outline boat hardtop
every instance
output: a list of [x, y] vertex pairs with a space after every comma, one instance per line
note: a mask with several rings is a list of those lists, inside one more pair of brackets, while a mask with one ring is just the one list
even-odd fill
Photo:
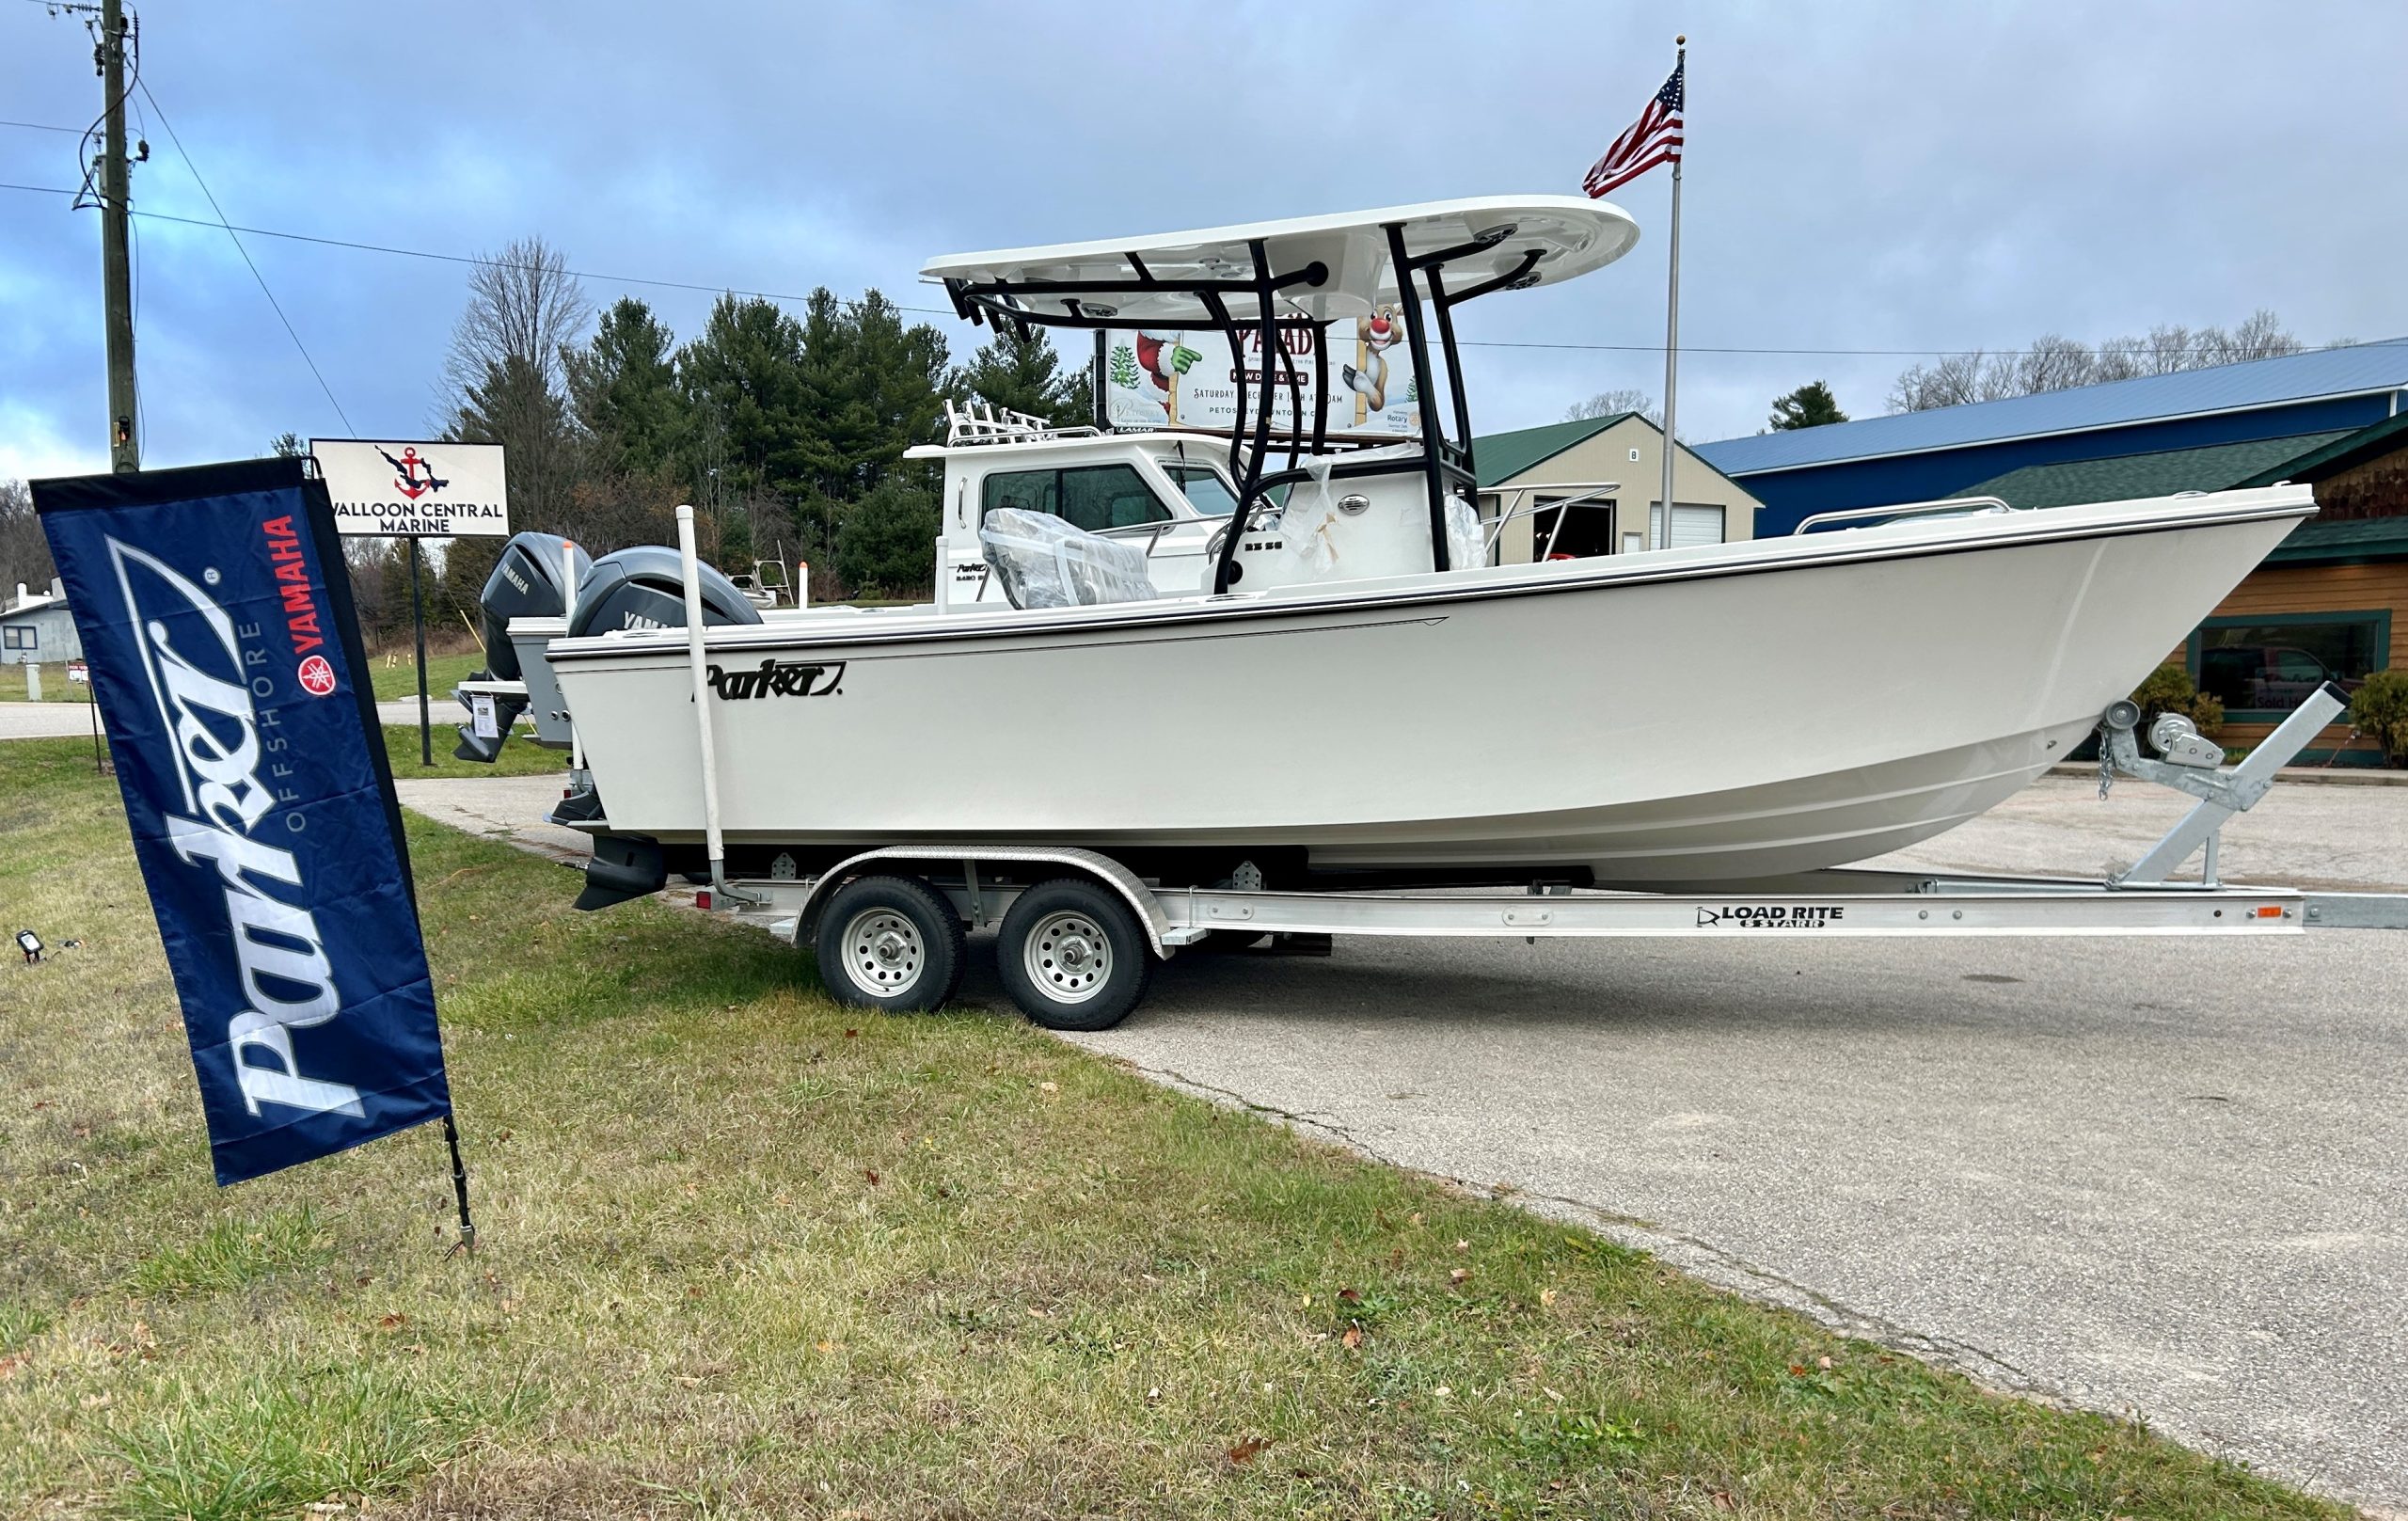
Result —
[[1229, 318], [1249, 325], [1263, 321], [1259, 281], [1266, 270], [1277, 288], [1270, 309], [1275, 318], [1324, 322], [1362, 316], [1401, 297], [1398, 251], [1424, 276], [1421, 294], [1435, 295], [1429, 276], [1464, 290], [1495, 282], [1514, 290], [1572, 278], [1602, 267], [1629, 251], [1640, 236], [1636, 222], [1610, 202], [1558, 194], [1463, 198], [1193, 230], [942, 256], [925, 264], [922, 277], [944, 283], [958, 299], [1006, 294], [1032, 320], [1203, 325]]

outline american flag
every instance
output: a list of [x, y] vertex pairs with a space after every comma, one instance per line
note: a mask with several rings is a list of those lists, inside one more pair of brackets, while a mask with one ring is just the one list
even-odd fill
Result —
[[1584, 177], [1583, 186], [1589, 198], [1601, 198], [1662, 163], [1679, 164], [1682, 146], [1685, 60], [1678, 65], [1633, 125], [1619, 137]]

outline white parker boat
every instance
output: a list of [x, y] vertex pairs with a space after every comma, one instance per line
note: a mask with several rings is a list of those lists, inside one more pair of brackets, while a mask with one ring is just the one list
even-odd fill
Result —
[[[597, 838], [593, 897], [625, 896], [702, 864], [709, 778], [730, 878], [808, 877], [870, 848], [1042, 844], [1101, 851], [1155, 884], [1564, 882], [1635, 887], [1764, 880], [1859, 861], [1924, 840], [1998, 805], [2067, 754], [2315, 506], [2306, 488], [2288, 486], [2027, 512], [1880, 508], [1884, 522], [1781, 539], [1495, 566], [1474, 522], [1470, 423], [1455, 353], [1455, 308], [1485, 294], [1586, 275], [1628, 251], [1637, 228], [1609, 202], [1534, 196], [1447, 202], [1213, 230], [938, 259], [926, 268], [974, 322], [1073, 327], [1297, 328], [1395, 308], [1426, 391], [1420, 437], [1402, 445], [1272, 436], [1269, 388], [1239, 378], [1238, 423], [1227, 436], [1074, 436], [1015, 424], [948, 441], [937, 602], [919, 610], [783, 611], [704, 630], [705, 716], [717, 763], [700, 767], [688, 630], [638, 628], [552, 639], [545, 651], [596, 791], [572, 816]], [[1128, 458], [1155, 512], [1062, 535], [1065, 555], [1136, 556], [1149, 584], [1065, 606], [1017, 606], [995, 547], [989, 477], [1083, 458]]]

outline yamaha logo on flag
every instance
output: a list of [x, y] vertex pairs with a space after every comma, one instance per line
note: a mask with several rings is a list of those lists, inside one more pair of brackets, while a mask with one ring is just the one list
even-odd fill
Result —
[[451, 1113], [435, 1006], [381, 736], [375, 722], [327, 494], [292, 460], [34, 483], [34, 496], [83, 639], [141, 867], [167, 953], [201, 1089], [218, 1181], [226, 1184], [330, 1153]]

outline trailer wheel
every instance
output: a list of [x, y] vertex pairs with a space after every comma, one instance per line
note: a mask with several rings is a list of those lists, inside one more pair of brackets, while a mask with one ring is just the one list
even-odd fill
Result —
[[1152, 950], [1129, 908], [1117, 895], [1082, 878], [1061, 878], [1040, 883], [1021, 894], [1005, 916], [997, 941], [998, 973], [1015, 1003], [1036, 1023], [1056, 1030], [1100, 1031], [1118, 1024], [1143, 997], [1151, 973]]
[[840, 1004], [904, 1012], [937, 1010], [958, 987], [964, 957], [962, 926], [949, 904], [921, 879], [897, 875], [872, 875], [846, 883], [832, 895], [821, 911], [816, 943], [821, 978], [829, 993]]

